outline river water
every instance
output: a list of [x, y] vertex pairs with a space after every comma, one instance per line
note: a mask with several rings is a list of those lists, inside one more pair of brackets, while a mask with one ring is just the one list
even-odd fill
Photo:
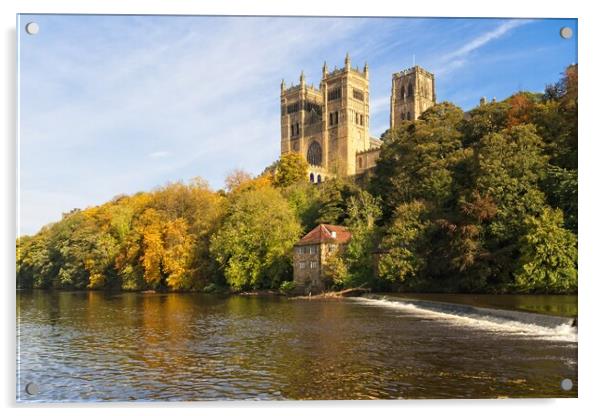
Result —
[[[232, 400], [475, 398], [528, 397], [577, 397], [577, 329], [561, 322], [538, 321], [518, 322], [497, 319], [480, 309], [469, 315], [418, 303], [408, 303], [401, 299], [365, 299], [305, 300], [280, 297], [220, 296], [197, 294], [163, 294], [23, 291], [17, 293], [17, 400], [25, 402], [80, 401]], [[548, 310], [555, 310], [558, 302], [565, 311], [568, 298], [550, 298]], [[32, 396], [24, 391], [27, 383], [35, 383], [39, 391]], [[561, 390], [561, 380], [569, 378], [574, 384], [570, 391]], [[535, 304], [547, 303], [540, 298]]]

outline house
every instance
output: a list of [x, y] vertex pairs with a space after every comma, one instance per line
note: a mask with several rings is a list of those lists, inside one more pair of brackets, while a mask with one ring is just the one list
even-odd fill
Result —
[[327, 224], [320, 224], [304, 236], [294, 247], [293, 259], [294, 279], [297, 293], [319, 293], [327, 289], [328, 283], [325, 278], [324, 268], [327, 264], [330, 257], [346, 247], [351, 238], [351, 234], [346, 227]]

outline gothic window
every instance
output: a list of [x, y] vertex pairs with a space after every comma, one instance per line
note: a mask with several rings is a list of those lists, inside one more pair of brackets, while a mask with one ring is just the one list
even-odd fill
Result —
[[329, 121], [330, 126], [337, 125], [338, 123], [338, 112], [334, 112], [329, 114]]
[[364, 123], [364, 117], [362, 113], [360, 116], [360, 125], [362, 125], [363, 127]]
[[340, 87], [338, 88], [334, 88], [328, 91], [328, 101], [336, 100], [341, 98], [341, 89]]
[[295, 132], [294, 125], [291, 125], [291, 136], [294, 136], [295, 134]]
[[411, 119], [410, 112], [407, 112], [407, 118], [405, 119], [410, 120]]
[[401, 88], [400, 95], [402, 100], [406, 99], [405, 98], [405, 88], [403, 85]]
[[317, 178], [317, 183], [321, 183], [322, 181], [321, 175], [318, 175]]
[[310, 182], [313, 183], [314, 183], [314, 175], [312, 172], [310, 175]]
[[408, 95], [409, 97], [413, 97], [414, 92], [413, 89], [412, 85], [409, 85], [408, 90]]
[[287, 113], [289, 114], [294, 113], [299, 111], [299, 102], [294, 102], [296, 103], [290, 104], [287, 107]]
[[362, 167], [363, 162], [362, 164], [362, 158], [359, 158], [358, 162], [359, 168], [363, 168]]
[[362, 91], [355, 89], [353, 89], [353, 98], [362, 101], [364, 101], [364, 95]]
[[319, 166], [321, 166], [322, 158], [322, 150], [320, 145], [318, 142], [314, 141], [315, 142], [312, 142], [308, 149], [307, 156], [307, 160], [310, 165]]

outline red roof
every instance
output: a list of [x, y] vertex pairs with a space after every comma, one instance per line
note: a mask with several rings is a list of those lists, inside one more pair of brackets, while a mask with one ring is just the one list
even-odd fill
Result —
[[304, 245], [324, 243], [327, 242], [341, 244], [347, 244], [351, 238], [351, 234], [346, 227], [327, 224], [320, 224], [304, 236], [296, 245]]

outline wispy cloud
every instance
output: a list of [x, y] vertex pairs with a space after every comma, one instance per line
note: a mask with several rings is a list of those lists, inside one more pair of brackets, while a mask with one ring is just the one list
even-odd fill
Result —
[[157, 151], [149, 154], [148, 157], [155, 159], [164, 158], [170, 155], [171, 153], [167, 151]]
[[531, 20], [510, 20], [501, 23], [494, 29], [484, 33], [472, 39], [458, 49], [444, 56], [443, 59], [446, 60], [461, 58], [482, 47], [492, 41], [501, 37], [510, 31], [518, 27], [531, 22]]
[[524, 19], [510, 20], [499, 23], [494, 29], [487, 31], [465, 41], [463, 45], [452, 51], [442, 55], [439, 59], [439, 64], [436, 71], [439, 76], [452, 72], [463, 67], [470, 62], [470, 56], [475, 54], [476, 51], [493, 41], [502, 37], [506, 34], [519, 27], [532, 22], [532, 20]]

